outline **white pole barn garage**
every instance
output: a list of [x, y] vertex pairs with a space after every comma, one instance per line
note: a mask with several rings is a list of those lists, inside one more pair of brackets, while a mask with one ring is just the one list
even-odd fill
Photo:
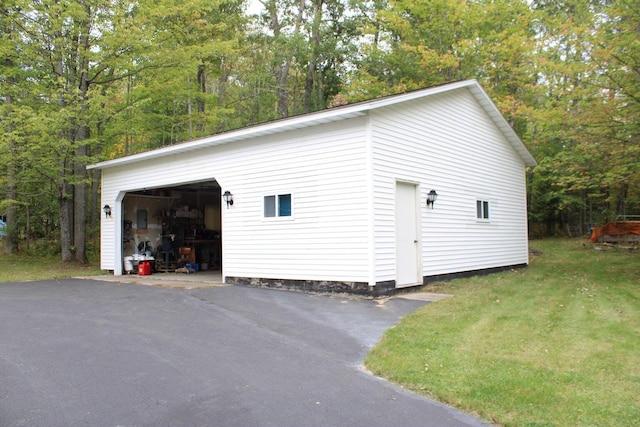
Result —
[[475, 79], [453, 83], [271, 122], [92, 165], [102, 171], [102, 204], [111, 208], [111, 215], [101, 215], [101, 267], [119, 276], [128, 270], [127, 259], [145, 252], [170, 269], [176, 248], [193, 247], [191, 261], [209, 268], [221, 268], [224, 282], [377, 295], [447, 277], [480, 273], [528, 265], [528, 250], [525, 169], [537, 163]]

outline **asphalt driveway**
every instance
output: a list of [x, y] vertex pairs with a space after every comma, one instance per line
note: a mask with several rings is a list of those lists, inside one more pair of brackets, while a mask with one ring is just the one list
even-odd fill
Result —
[[395, 298], [383, 302], [233, 286], [186, 289], [154, 287], [76, 279], [67, 280], [0, 284], [0, 426], [270, 426], [483, 426], [473, 417], [413, 394], [364, 372], [361, 368], [362, 359], [387, 328], [426, 302]]

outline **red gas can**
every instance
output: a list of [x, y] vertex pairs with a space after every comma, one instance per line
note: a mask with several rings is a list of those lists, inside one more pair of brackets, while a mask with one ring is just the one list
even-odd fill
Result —
[[143, 261], [139, 263], [138, 270], [138, 275], [151, 275], [151, 266], [150, 262], [146, 261]]

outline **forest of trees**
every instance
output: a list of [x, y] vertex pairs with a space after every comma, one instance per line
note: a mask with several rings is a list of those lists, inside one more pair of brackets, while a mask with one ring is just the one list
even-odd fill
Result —
[[527, 172], [530, 232], [536, 235], [559, 233], [569, 224], [582, 229], [624, 215], [640, 215], [640, 5], [638, 0], [257, 0], [149, 0], [127, 1], [97, 0], [0, 0], [0, 213], [7, 218], [8, 236], [2, 239], [5, 252], [28, 250], [36, 244], [60, 255], [63, 261], [86, 262], [89, 249], [96, 245], [100, 218], [99, 177], [86, 171], [86, 164], [182, 142], [201, 136], [294, 115], [452, 81], [474, 78], [480, 82], [540, 164]]

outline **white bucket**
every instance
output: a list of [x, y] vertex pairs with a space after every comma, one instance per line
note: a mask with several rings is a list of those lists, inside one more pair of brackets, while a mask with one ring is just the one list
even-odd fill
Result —
[[129, 257], [124, 257], [124, 263], [125, 271], [129, 272], [133, 270], [133, 257], [131, 256], [127, 256]]

